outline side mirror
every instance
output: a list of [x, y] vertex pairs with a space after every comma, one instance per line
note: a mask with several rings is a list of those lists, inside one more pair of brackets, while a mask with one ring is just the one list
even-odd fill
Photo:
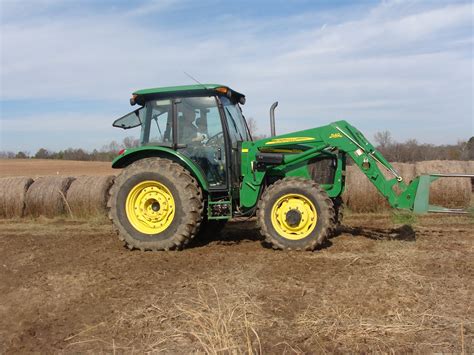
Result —
[[270, 108], [270, 123], [271, 135], [272, 137], [276, 135], [275, 122], [275, 117], [274, 113], [275, 109], [278, 105], [278, 101], [277, 101], [273, 103]]

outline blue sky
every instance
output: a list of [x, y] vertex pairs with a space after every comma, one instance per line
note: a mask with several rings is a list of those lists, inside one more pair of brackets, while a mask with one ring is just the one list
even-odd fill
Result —
[[470, 1], [401, 0], [385, 1], [204, 1], [146, 0], [142, 1], [2, 0], [0, 4], [0, 53], [1, 57], [0, 84], [0, 150], [36, 152], [40, 147], [57, 150], [69, 147], [98, 148], [112, 140], [119, 140], [132, 133], [110, 127], [113, 120], [131, 110], [128, 100], [132, 91], [143, 88], [193, 83], [183, 72], [189, 72], [200, 81], [226, 84], [247, 95], [247, 102], [243, 109], [246, 116], [256, 118], [260, 133], [268, 133], [268, 108], [277, 99], [277, 132], [282, 133], [318, 126], [335, 120], [346, 119], [371, 137], [376, 131], [389, 130], [398, 142], [414, 137], [420, 142], [446, 144], [468, 139], [473, 134], [473, 9]]

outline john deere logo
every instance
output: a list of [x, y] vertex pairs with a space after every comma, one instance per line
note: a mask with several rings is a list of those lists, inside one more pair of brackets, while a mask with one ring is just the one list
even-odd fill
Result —
[[343, 137], [342, 134], [338, 133], [333, 133], [328, 137], [331, 139], [337, 138], [341, 138]]

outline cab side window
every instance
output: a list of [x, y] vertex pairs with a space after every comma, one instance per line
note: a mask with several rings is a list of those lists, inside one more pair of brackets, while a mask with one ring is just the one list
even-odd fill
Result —
[[144, 112], [146, 112], [144, 122], [142, 125], [141, 142], [143, 144], [172, 146], [172, 123], [171, 104], [171, 100], [153, 100], [146, 103]]

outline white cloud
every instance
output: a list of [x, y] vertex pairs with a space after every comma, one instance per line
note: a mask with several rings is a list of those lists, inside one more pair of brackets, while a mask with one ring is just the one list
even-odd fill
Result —
[[[266, 131], [269, 105], [277, 98], [280, 102], [278, 114], [279, 132], [307, 128], [344, 117], [365, 131], [391, 130], [399, 140], [415, 136], [422, 141], [452, 142], [473, 135], [472, 13], [470, 4], [438, 5], [426, 2], [396, 1], [383, 2], [368, 11], [335, 21], [322, 22], [324, 17], [310, 15], [253, 20], [227, 15], [225, 27], [217, 20], [201, 27], [190, 24], [186, 27], [160, 27], [146, 25], [139, 18], [149, 11], [165, 11], [177, 4], [169, 2], [150, 2], [124, 13], [91, 13], [86, 16], [71, 16], [25, 22], [8, 21], [1, 25], [2, 41], [2, 95], [4, 99], [61, 98], [90, 98], [126, 101], [132, 91], [139, 88], [190, 83], [183, 71], [189, 72], [203, 82], [220, 82], [228, 84], [245, 93], [248, 99], [245, 111], [259, 122], [262, 131]], [[411, 119], [414, 128], [422, 132], [422, 136], [409, 132], [400, 123]], [[453, 119], [463, 128], [446, 129], [446, 121]], [[432, 131], [422, 130], [428, 122]]]

